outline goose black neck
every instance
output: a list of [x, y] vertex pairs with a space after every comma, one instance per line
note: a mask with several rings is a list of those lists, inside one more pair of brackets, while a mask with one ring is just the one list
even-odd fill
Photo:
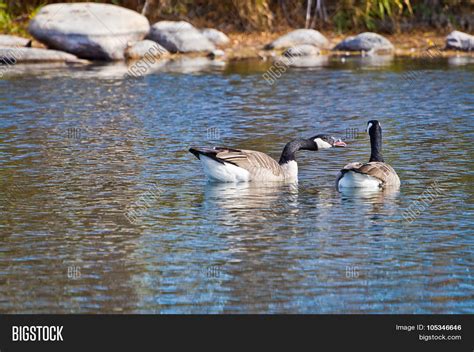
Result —
[[286, 144], [280, 157], [279, 164], [282, 165], [290, 161], [296, 161], [296, 152], [300, 150], [318, 150], [313, 140], [307, 139], [296, 139]]
[[370, 129], [369, 133], [370, 133], [371, 150], [371, 154], [369, 162], [384, 162], [384, 160], [382, 154], [382, 131], [380, 126], [375, 126], [374, 128]]

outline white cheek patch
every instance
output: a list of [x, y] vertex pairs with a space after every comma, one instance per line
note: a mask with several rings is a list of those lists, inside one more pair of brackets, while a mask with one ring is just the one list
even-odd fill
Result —
[[332, 145], [323, 140], [319, 138], [317, 138], [313, 141], [317, 144], [318, 149], [324, 149], [331, 148], [332, 146]]
[[367, 128], [366, 132], [369, 133], [369, 131], [373, 124], [371, 123], [369, 123], [367, 127]]

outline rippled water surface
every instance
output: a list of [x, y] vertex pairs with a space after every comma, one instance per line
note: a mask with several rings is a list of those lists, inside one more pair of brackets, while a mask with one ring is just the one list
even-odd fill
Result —
[[[474, 65], [469, 59], [457, 58], [426, 63], [387, 58], [369, 57], [361, 59], [332, 59], [289, 69], [271, 86], [262, 77], [270, 63], [244, 62], [225, 65], [202, 60], [169, 63], [140, 79], [123, 78], [126, 67], [117, 64], [83, 68], [41, 65], [16, 67], [0, 80], [0, 312], [68, 313], [107, 312], [146, 313], [474, 313], [473, 165]], [[198, 162], [187, 150], [190, 145], [222, 145], [263, 151], [277, 158], [286, 142], [300, 136], [308, 137], [323, 132], [344, 138], [349, 147], [299, 153], [300, 179], [299, 185], [259, 184], [208, 184]], [[403, 183], [399, 192], [339, 193], [334, 189], [335, 174], [347, 162], [367, 160], [370, 152], [365, 127], [369, 119], [380, 119], [384, 131], [384, 157], [398, 172]], [[403, 217], [404, 211], [435, 187], [435, 195], [416, 206], [420, 214], [412, 223]]]

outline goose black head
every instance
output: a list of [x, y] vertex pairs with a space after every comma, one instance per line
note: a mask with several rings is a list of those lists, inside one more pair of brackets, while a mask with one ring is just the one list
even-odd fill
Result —
[[346, 147], [346, 143], [344, 142], [339, 138], [323, 134], [320, 134], [310, 138], [315, 143], [317, 148], [316, 150], [322, 149], [326, 149], [334, 147]]
[[380, 130], [381, 130], [381, 125], [378, 120], [369, 120], [367, 124], [367, 128], [366, 132], [370, 134], [373, 134], [375, 131]]
[[326, 149], [334, 147], [344, 147], [347, 145], [342, 140], [328, 135], [320, 134], [313, 137], [307, 139], [299, 138], [292, 141], [286, 144], [281, 155], [279, 163], [281, 165], [291, 161], [295, 160], [295, 153], [300, 150], [318, 151], [320, 149]]

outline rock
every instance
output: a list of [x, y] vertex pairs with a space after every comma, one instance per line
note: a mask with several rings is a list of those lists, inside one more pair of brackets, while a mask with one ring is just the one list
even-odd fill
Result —
[[157, 30], [158, 31], [165, 31], [174, 32], [182, 30], [189, 30], [196, 29], [193, 25], [185, 21], [159, 21], [152, 26], [151, 31]]
[[11, 35], [0, 35], [0, 47], [24, 47], [28, 44], [30, 40], [25, 38], [20, 37]]
[[82, 62], [77, 57], [71, 54], [64, 52], [60, 51], [43, 49], [35, 48], [24, 48], [26, 47], [13, 48], [0, 48], [0, 64], [13, 65], [17, 63], [34, 62]]
[[271, 43], [266, 45], [264, 49], [283, 49], [299, 45], [307, 44], [315, 46], [319, 48], [326, 48], [329, 43], [325, 36], [318, 31], [311, 29], [298, 29], [280, 37]]
[[474, 50], [474, 36], [463, 32], [457, 31], [452, 31], [446, 38], [446, 49], [449, 49], [465, 51], [470, 51]]
[[210, 52], [216, 49], [215, 48], [214, 44], [209, 41], [202, 33], [189, 23], [184, 21], [161, 21], [152, 25], [148, 38], [160, 44], [169, 51], [173, 53], [179, 52], [183, 53], [196, 52]]
[[201, 33], [210, 41], [215, 45], [219, 46], [223, 46], [229, 44], [230, 40], [228, 36], [224, 33], [215, 29], [209, 28], [204, 28], [206, 29], [201, 29]]
[[125, 57], [128, 59], [140, 59], [145, 57], [156, 58], [160, 58], [169, 54], [169, 52], [163, 47], [157, 43], [153, 41], [149, 40], [144, 40], [137, 42], [130, 46], [125, 50]]
[[343, 41], [336, 45], [333, 50], [346, 51], [372, 51], [370, 50], [379, 51], [390, 51], [394, 50], [394, 46], [389, 40], [382, 36], [376, 33], [369, 32], [365, 32], [360, 34], [356, 36], [351, 36], [343, 40]]
[[304, 44], [300, 45], [294, 46], [286, 50], [284, 54], [287, 57], [298, 57], [317, 56], [320, 54], [320, 50], [316, 47], [312, 45]]
[[124, 51], [128, 42], [135, 42], [143, 39], [149, 31], [149, 23], [145, 17], [131, 10], [110, 4], [88, 3], [60, 3], [44, 6], [30, 22], [29, 29], [31, 35], [51, 48], [70, 52], [82, 58], [101, 60], [120, 60], [124, 58]]

